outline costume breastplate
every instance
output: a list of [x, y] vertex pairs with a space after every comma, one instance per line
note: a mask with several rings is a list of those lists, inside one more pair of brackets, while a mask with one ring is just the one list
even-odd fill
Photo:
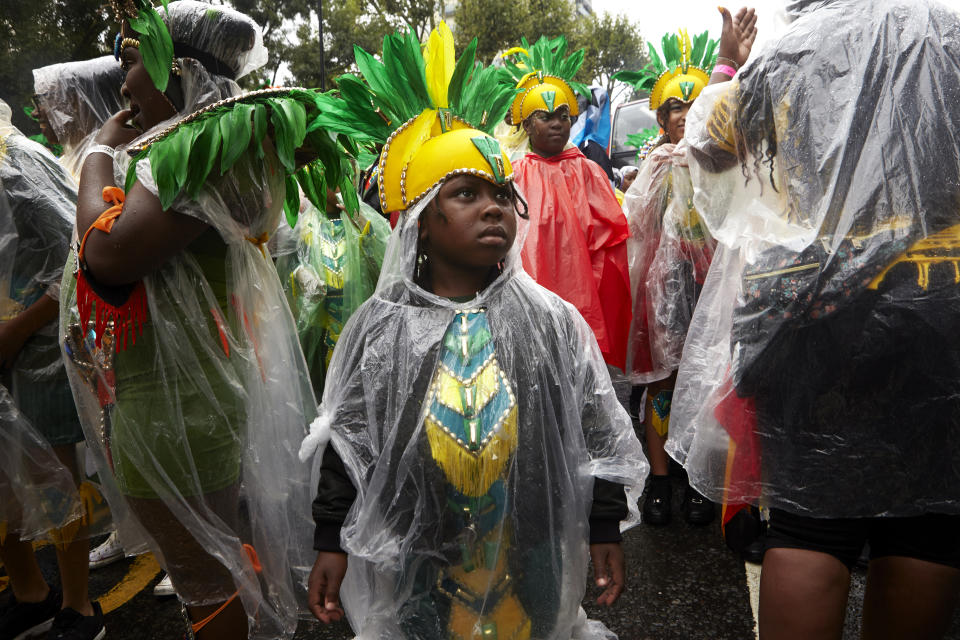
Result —
[[458, 563], [441, 567], [435, 590], [451, 602], [447, 627], [452, 640], [490, 639], [503, 640], [530, 638], [531, 622], [515, 593], [509, 563], [514, 534], [508, 520], [510, 495], [505, 483], [518, 441], [516, 400], [511, 384], [498, 365], [492, 336], [484, 309], [473, 309], [458, 312], [444, 334], [440, 362], [427, 396], [425, 429], [432, 457], [442, 471], [448, 484], [447, 508], [459, 531], [457, 538], [461, 554]]

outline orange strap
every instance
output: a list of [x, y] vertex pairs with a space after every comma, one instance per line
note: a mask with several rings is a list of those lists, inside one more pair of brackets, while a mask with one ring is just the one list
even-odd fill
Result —
[[[192, 632], [196, 634], [229, 606], [239, 595], [239, 591], [237, 591], [215, 611], [199, 622], [192, 624]], [[243, 549], [247, 554], [256, 573], [262, 572], [262, 566], [259, 560], [258, 555], [252, 545], [244, 544]]]
[[102, 196], [103, 200], [108, 203], [112, 203], [112, 206], [102, 213], [86, 231], [81, 242], [78, 254], [78, 258], [82, 260], [84, 254], [86, 242], [90, 234], [94, 229], [98, 229], [108, 234], [111, 232], [113, 224], [122, 212], [125, 199], [125, 194], [123, 190], [115, 186], [103, 187]]

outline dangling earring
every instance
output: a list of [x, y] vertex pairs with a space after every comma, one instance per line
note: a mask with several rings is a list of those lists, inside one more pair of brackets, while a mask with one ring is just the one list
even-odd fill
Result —
[[423, 253], [418, 253], [415, 270], [415, 281], [419, 284], [423, 283], [424, 273], [429, 267], [429, 260], [427, 255]]

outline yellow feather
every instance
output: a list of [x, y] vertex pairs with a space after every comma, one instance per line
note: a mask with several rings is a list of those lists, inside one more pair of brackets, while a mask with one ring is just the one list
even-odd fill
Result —
[[455, 52], [453, 35], [446, 23], [441, 21], [437, 28], [432, 31], [430, 35], [423, 53], [425, 62], [425, 72], [429, 94], [436, 108], [448, 108], [448, 86], [452, 77], [455, 66]]
[[692, 43], [687, 30], [685, 29], [680, 29], [682, 60], [689, 63], [692, 50]]
[[522, 53], [526, 54], [529, 52], [525, 48], [517, 46], [519, 47], [514, 47], [507, 50], [500, 55], [505, 58], [505, 57], [513, 55], [518, 53]]

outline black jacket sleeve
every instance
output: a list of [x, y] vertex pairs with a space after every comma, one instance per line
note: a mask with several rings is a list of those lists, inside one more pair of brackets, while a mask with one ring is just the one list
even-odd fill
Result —
[[626, 494], [622, 485], [598, 478], [594, 481], [593, 500], [589, 521], [590, 529], [590, 544], [620, 542], [622, 538], [618, 524], [627, 517], [628, 511]]
[[342, 461], [332, 445], [328, 443], [322, 457], [317, 495], [312, 504], [312, 513], [315, 524], [314, 549], [320, 551], [343, 552], [340, 543], [340, 531], [357, 494], [356, 490], [349, 477]]

